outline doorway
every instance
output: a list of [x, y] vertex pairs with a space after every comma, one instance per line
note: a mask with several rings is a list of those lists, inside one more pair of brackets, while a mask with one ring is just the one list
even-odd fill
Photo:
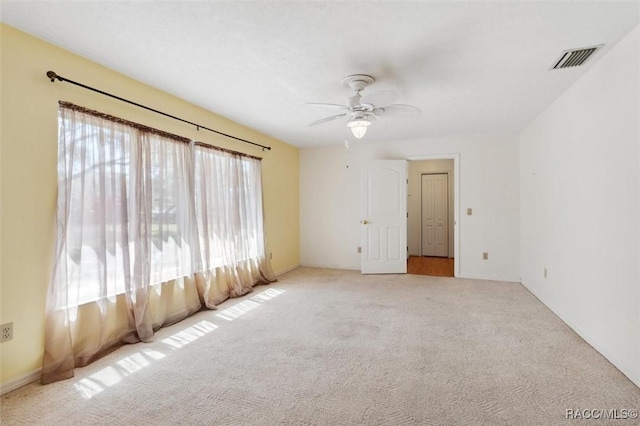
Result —
[[[442, 155], [429, 155], [408, 158], [408, 186], [407, 196], [408, 218], [407, 223], [408, 273], [424, 275], [451, 276], [459, 276], [460, 270], [458, 215], [459, 205], [459, 154], [444, 154]], [[422, 203], [423, 199], [432, 199], [431, 207]]]

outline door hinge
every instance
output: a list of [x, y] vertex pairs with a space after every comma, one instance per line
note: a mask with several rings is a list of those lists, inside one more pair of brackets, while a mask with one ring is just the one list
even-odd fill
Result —
[[406, 215], [407, 219], [409, 215], [407, 211]]

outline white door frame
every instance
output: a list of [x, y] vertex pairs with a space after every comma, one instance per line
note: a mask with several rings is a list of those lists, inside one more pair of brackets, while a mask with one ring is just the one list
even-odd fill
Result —
[[429, 154], [406, 157], [408, 161], [437, 160], [446, 159], [450, 159], [454, 160], [454, 225], [454, 276], [457, 277], [460, 275], [460, 265], [462, 261], [460, 257], [460, 202], [459, 198], [460, 190], [460, 153], [452, 153], [450, 154]]

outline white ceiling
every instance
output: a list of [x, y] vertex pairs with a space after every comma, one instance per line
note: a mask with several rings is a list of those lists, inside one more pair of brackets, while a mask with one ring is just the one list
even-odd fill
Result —
[[[638, 23], [639, 2], [536, 1], [532, 2], [462, 1], [180, 1], [162, 2], [140, 1], [29, 1], [1, 0], [1, 21], [271, 136], [300, 147], [339, 144], [352, 137], [342, 120], [310, 128], [306, 125], [333, 112], [306, 105], [307, 101], [344, 104], [351, 93], [340, 84], [345, 76], [356, 73], [371, 74], [378, 81], [364, 93], [390, 88], [401, 94], [398, 103], [416, 105], [424, 112], [420, 117], [402, 120], [380, 120], [371, 127], [364, 140], [390, 141], [470, 134], [501, 134], [519, 131], [568, 87]], [[606, 45], [582, 67], [552, 71], [548, 70], [564, 49], [602, 44]], [[74, 80], [74, 69], [55, 69], [54, 72]], [[83, 81], [100, 88], [100, 81]], [[201, 123], [215, 128], [216, 123]]]

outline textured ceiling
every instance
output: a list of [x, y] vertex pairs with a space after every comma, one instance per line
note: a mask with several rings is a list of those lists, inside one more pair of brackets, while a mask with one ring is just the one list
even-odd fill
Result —
[[[304, 104], [308, 102], [344, 103], [351, 93], [340, 84], [345, 75], [367, 73], [378, 81], [364, 93], [391, 88], [399, 93], [398, 103], [415, 105], [423, 111], [420, 117], [405, 120], [381, 119], [371, 127], [364, 140], [390, 141], [470, 134], [502, 134], [521, 130], [638, 23], [639, 2], [590, 2], [568, 1], [543, 2], [315, 1], [174, 1], [170, 2], [132, 1], [1, 1], [1, 21], [257, 130], [297, 146], [341, 144], [352, 137], [341, 120], [310, 128], [306, 125], [333, 113]], [[548, 71], [563, 49], [602, 44], [606, 45], [581, 68]], [[55, 69], [61, 75], [73, 79], [73, 69]], [[216, 123], [202, 123], [214, 128]]]

